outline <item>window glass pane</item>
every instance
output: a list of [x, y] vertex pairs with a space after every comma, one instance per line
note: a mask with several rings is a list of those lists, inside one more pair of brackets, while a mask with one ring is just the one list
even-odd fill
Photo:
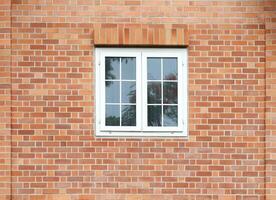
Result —
[[122, 79], [125, 80], [136, 80], [136, 59], [134, 58], [122, 58], [121, 61]]
[[177, 80], [177, 58], [164, 58], [163, 61], [163, 79], [166, 80]]
[[148, 126], [161, 126], [162, 123], [161, 118], [161, 106], [148, 106]]
[[163, 85], [163, 103], [166, 104], [177, 104], [177, 82], [164, 82]]
[[105, 121], [105, 125], [108, 126], [120, 126], [120, 106], [118, 105], [106, 105]]
[[106, 99], [106, 103], [119, 103], [120, 101], [120, 85], [119, 81], [107, 81], [105, 82], [105, 86], [106, 90], [105, 88]]
[[105, 79], [120, 79], [120, 58], [112, 57], [106, 57], [105, 60]]
[[123, 81], [121, 82], [122, 86], [122, 103], [136, 103], [136, 84], [133, 80], [132, 82], [127, 81]]
[[122, 126], [136, 126], [136, 106], [134, 105], [124, 105], [121, 107], [122, 111]]
[[157, 104], [161, 103], [161, 82], [148, 82], [147, 89], [148, 94], [147, 95], [148, 103], [151, 104]]
[[164, 106], [163, 109], [163, 126], [178, 126], [178, 119], [177, 106]]
[[161, 59], [159, 58], [147, 58], [147, 79], [150, 80], [161, 80]]

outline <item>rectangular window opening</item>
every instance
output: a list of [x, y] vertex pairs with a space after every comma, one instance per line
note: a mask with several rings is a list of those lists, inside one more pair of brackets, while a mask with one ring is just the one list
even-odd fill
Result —
[[188, 81], [187, 60], [187, 49], [183, 48], [180, 49], [168, 48], [96, 48], [96, 136], [106, 136], [108, 137], [121, 136], [139, 137], [152, 136], [162, 137], [187, 136], [188, 129], [187, 88]]

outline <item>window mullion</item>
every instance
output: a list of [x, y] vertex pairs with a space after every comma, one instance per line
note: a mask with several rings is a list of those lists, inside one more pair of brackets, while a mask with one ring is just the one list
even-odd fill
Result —
[[145, 87], [144, 89], [146, 79], [145, 78], [145, 74], [144, 76], [145, 70], [143, 54], [144, 53], [140, 52], [140, 68], [141, 70], [139, 74], [140, 74], [140, 77], [138, 77], [140, 81], [140, 100], [139, 104], [140, 108], [139, 107], [140, 111], [141, 128], [141, 131], [144, 131], [145, 120], [144, 113], [146, 113], [147, 112], [146, 105], [144, 101], [145, 95], [147, 95], [143, 93], [146, 93], [147, 89]]
[[163, 58], [161, 58], [161, 77], [160, 75], [161, 83], [161, 127], [163, 127]]
[[121, 58], [120, 56], [119, 63], [119, 67], [120, 65], [119, 69], [120, 73], [119, 71], [119, 105], [120, 121], [120, 126], [122, 126], [122, 80], [121, 76], [122, 78], [121, 72], [122, 74], [121, 70], [122, 66], [121, 68], [121, 61], [122, 63]]

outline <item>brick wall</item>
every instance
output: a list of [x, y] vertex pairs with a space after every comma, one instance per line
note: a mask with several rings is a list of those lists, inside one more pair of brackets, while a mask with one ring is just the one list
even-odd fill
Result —
[[265, 11], [266, 39], [266, 135], [267, 133], [266, 140], [266, 184], [267, 200], [272, 200], [276, 199], [276, 157], [275, 153], [276, 137], [276, 86], [276, 26], [276, 1], [266, 1], [264, 9]]
[[[273, 124], [275, 99], [273, 95], [275, 73], [273, 67], [275, 36], [273, 29], [275, 20], [272, 16], [274, 1], [264, 2], [260, 0], [239, 1], [157, 0], [148, 1], [138, 0], [12, 0], [12, 67], [9, 69], [9, 53], [5, 58], [4, 71], [11, 71], [12, 91], [12, 194], [14, 200], [75, 199], [126, 199], [195, 200], [265, 200], [265, 192], [273, 199], [275, 179], [273, 172], [275, 166], [273, 152], [273, 137], [275, 130]], [[94, 45], [97, 40], [97, 31], [102, 31], [103, 24], [108, 24], [112, 28], [97, 41], [108, 43], [110, 35], [118, 33], [112, 29], [117, 23], [119, 27], [131, 26], [146, 27], [154, 45], [171, 43], [178, 44], [189, 44], [189, 139], [155, 139], [151, 138], [129, 139], [122, 138], [106, 139], [94, 137], [94, 91], [93, 87], [94, 83]], [[9, 123], [1, 121], [0, 126], [4, 127], [0, 139], [4, 144], [4, 165], [1, 165], [0, 172], [4, 177], [9, 178]], [[10, 84], [9, 73], [3, 73], [5, 83], [0, 86], [1, 98], [2, 120], [9, 119], [9, 98]], [[150, 27], [166, 28], [181, 27], [180, 31], [184, 37], [177, 38], [172, 30], [168, 40], [163, 41], [160, 32], [152, 35]], [[8, 194], [1, 191], [9, 191], [8, 181], [0, 178], [0, 194]], [[138, 35], [130, 40], [138, 44], [151, 44], [150, 39], [144, 42]], [[267, 97], [268, 113], [265, 118], [265, 94]], [[1, 41], [9, 42], [8, 33], [2, 33], [7, 39]], [[9, 9], [4, 8], [2, 12], [9, 16]], [[122, 41], [127, 41], [127, 34], [123, 34]], [[265, 167], [265, 152], [268, 165]], [[269, 180], [265, 186], [265, 177]], [[265, 139], [266, 132], [270, 138]], [[11, 47], [5, 46], [8, 52]], [[1, 6], [7, 2], [3, 0]]]
[[10, 132], [11, 100], [11, 78], [10, 73], [11, 65], [10, 60], [11, 62], [11, 1], [9, 0], [2, 1], [0, 3], [0, 70], [0, 131], [0, 200], [8, 200], [10, 197], [11, 180], [10, 182], [11, 176], [11, 141]]

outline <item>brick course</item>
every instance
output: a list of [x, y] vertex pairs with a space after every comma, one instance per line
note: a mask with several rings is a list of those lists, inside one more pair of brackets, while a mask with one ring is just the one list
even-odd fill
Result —
[[[0, 82], [1, 128], [0, 145], [0, 200], [10, 199], [11, 193], [14, 200], [67, 200], [71, 199], [136, 200], [158, 199], [163, 200], [254, 200], [275, 199], [275, 107], [275, 11], [276, 0], [217, 1], [193, 0], [154, 0], [150, 1], [134, 0], [11, 0], [0, 0], [1, 23], [0, 32], [0, 63], [1, 67]], [[94, 137], [94, 70], [94, 45], [188, 45], [189, 56], [189, 139], [138, 138], [134, 139], [120, 138], [107, 139]]]
[[155, 25], [147, 24], [101, 24], [95, 24], [93, 28], [94, 32], [94, 37], [93, 44], [96, 46], [118, 46], [122, 45], [127, 46], [188, 46], [189, 43], [188, 38], [189, 40], [187, 26], [182, 24], [159, 24]]

